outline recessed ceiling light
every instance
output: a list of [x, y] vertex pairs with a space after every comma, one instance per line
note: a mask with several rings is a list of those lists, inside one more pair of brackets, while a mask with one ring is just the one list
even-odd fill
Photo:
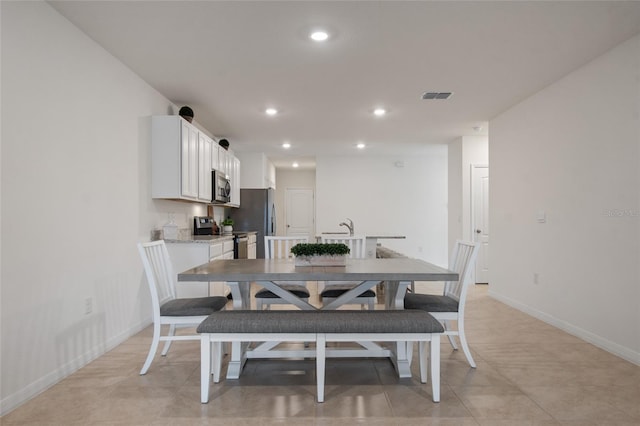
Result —
[[326, 41], [329, 37], [328, 33], [324, 31], [314, 31], [310, 36], [311, 39], [318, 42]]
[[385, 115], [387, 111], [383, 108], [375, 108], [373, 112], [374, 115], [380, 117]]
[[274, 108], [267, 108], [265, 111], [266, 114], [272, 116], [276, 115], [278, 112], [278, 110]]
[[359, 142], [361, 143], [359, 143], [355, 146], [359, 149], [364, 149], [366, 147], [365, 143]]
[[292, 167], [297, 168], [299, 167], [299, 164], [296, 162], [295, 161], [292, 165]]
[[291, 146], [291, 144], [287, 142], [286, 142], [282, 144], [282, 147], [285, 149], [289, 149]]

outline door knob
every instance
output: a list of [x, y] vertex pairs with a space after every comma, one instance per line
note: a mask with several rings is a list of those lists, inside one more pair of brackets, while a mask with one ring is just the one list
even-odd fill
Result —
[[477, 234], [481, 234], [481, 230], [479, 229], [477, 229], [476, 232]]

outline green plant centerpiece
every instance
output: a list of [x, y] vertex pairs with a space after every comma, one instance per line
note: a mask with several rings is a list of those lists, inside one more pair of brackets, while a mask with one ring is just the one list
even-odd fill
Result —
[[340, 243], [301, 243], [291, 247], [291, 252], [295, 257], [295, 266], [345, 266], [347, 254], [351, 252], [347, 245]]
[[233, 230], [233, 226], [234, 222], [231, 218], [228, 218], [221, 221], [221, 224], [223, 228], [223, 234], [232, 234]]

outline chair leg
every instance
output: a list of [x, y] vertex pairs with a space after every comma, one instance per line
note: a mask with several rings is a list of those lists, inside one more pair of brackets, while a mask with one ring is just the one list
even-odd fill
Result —
[[222, 348], [225, 343], [221, 342], [213, 342], [213, 350], [211, 355], [212, 359], [213, 379], [214, 383], [219, 383], [220, 379], [221, 368], [222, 362]]
[[209, 334], [202, 334], [201, 337], [201, 403], [208, 403], [209, 399], [209, 390], [211, 378], [211, 369], [212, 359], [211, 348], [212, 344], [209, 338]]
[[[162, 356], [166, 356], [172, 343], [172, 340], [166, 340], [163, 349], [161, 353]], [[175, 324], [171, 324], [169, 328], [168, 336], [174, 336], [176, 327]]]
[[464, 353], [469, 363], [472, 368], [477, 368], [474, 360], [469, 349], [464, 329], [464, 324], [463, 320], [459, 320], [458, 325], [458, 333], [461, 345]]
[[425, 352], [425, 348], [426, 342], [421, 340], [419, 343], [419, 357], [420, 377], [421, 383], [427, 383], [427, 378], [428, 374], [427, 371], [427, 363], [426, 359], [427, 355]]
[[324, 334], [318, 334], [316, 340], [316, 368], [317, 390], [317, 402], [324, 402], [325, 369], [326, 357], [326, 338]]
[[152, 362], [158, 347], [160, 338], [161, 326], [159, 323], [154, 323], [154, 332], [152, 341], [150, 349], [148, 355], [142, 368], [140, 372], [140, 376], [146, 374]]
[[433, 401], [438, 403], [440, 400], [440, 334], [432, 334], [430, 344], [430, 363], [432, 387]]
[[452, 321], [446, 320], [442, 322], [445, 329], [445, 333], [447, 334], [449, 341], [451, 345], [454, 350], [458, 350], [458, 346], [455, 340], [455, 336], [456, 335], [447, 333], [448, 332], [452, 330], [452, 327], [451, 322]]

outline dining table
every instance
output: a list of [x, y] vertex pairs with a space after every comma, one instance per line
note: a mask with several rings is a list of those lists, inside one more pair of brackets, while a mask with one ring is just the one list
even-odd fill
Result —
[[[177, 275], [178, 282], [184, 281], [193, 282], [225, 281], [229, 287], [233, 301], [233, 309], [251, 309], [251, 284], [254, 283], [270, 291], [300, 309], [311, 310], [315, 309], [332, 310], [338, 308], [360, 294], [380, 283], [385, 286], [384, 309], [404, 309], [404, 297], [408, 288], [416, 281], [458, 281], [457, 273], [419, 259], [409, 258], [393, 258], [379, 259], [375, 258], [355, 259], [348, 258], [344, 266], [296, 266], [294, 259], [227, 259], [215, 260], [184, 271]], [[250, 341], [242, 344], [233, 342], [227, 373], [227, 379], [238, 379], [247, 358], [289, 358], [312, 357], [316, 351], [309, 349], [277, 349], [278, 342], [264, 342], [253, 348], [249, 348]], [[411, 346], [399, 341], [387, 348], [372, 342], [362, 343], [358, 349], [346, 348], [327, 349], [326, 357], [388, 357], [393, 362], [399, 377], [411, 377]], [[323, 281], [328, 282], [342, 281], [359, 282], [353, 288], [331, 302], [318, 308], [280, 286], [290, 281], [303, 282]]]

